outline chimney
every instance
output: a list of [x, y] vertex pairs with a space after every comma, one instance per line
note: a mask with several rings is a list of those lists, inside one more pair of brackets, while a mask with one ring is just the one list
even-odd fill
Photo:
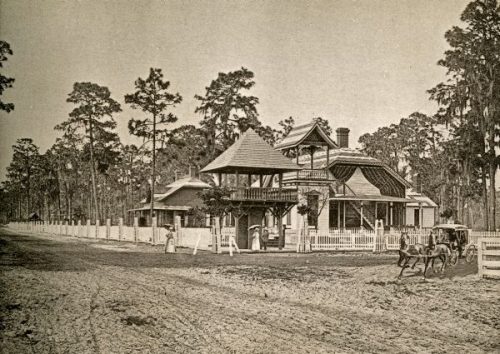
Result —
[[177, 181], [178, 179], [178, 172], [176, 169], [174, 172], [174, 181]]
[[340, 148], [348, 148], [349, 146], [349, 134], [350, 130], [347, 128], [343, 128], [341, 127], [336, 129], [337, 139], [337, 144], [339, 147]]
[[197, 166], [195, 166], [189, 165], [189, 177], [192, 178], [198, 178], [199, 176], [198, 170]]

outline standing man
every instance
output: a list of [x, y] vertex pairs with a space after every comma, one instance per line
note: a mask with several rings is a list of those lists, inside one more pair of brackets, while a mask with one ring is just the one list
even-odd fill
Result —
[[267, 227], [263, 229], [262, 236], [262, 246], [264, 250], [267, 250], [267, 244], [269, 240], [269, 232], [267, 228]]

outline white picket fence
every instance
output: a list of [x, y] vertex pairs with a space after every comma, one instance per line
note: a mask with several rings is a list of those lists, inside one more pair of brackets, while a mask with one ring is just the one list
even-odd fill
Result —
[[332, 230], [327, 234], [314, 230], [310, 230], [309, 233], [311, 248], [311, 250], [372, 250], [374, 247], [376, 233], [374, 231], [362, 230], [350, 230], [344, 231], [336, 230]]
[[[62, 222], [46, 223], [36, 223], [14, 222], [9, 223], [8, 227], [16, 230], [37, 233], [45, 233], [83, 238], [100, 239], [155, 244], [165, 244], [167, 231], [163, 228], [157, 227], [152, 227], [124, 226], [122, 222], [117, 225], [112, 225], [108, 222], [104, 225], [91, 225], [89, 221], [86, 224]], [[199, 250], [209, 250], [211, 242], [211, 233], [210, 228], [178, 228], [174, 234], [174, 238], [176, 246], [194, 248], [197, 243]]]
[[[309, 230], [309, 237], [312, 250], [375, 250], [376, 231], [358, 229], [348, 230], [330, 229], [329, 232], [320, 232], [316, 230]], [[399, 231], [384, 232], [382, 236], [385, 250], [398, 250], [400, 246], [399, 242], [401, 234]], [[429, 230], [407, 230], [410, 244], [427, 244], [429, 234]], [[469, 242], [477, 245], [480, 238], [486, 237], [500, 241], [500, 232], [495, 232], [475, 231], [469, 230]]]

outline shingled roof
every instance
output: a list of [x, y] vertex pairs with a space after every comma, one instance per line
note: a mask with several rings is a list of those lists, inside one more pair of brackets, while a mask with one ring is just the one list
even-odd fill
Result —
[[336, 143], [331, 139], [327, 133], [325, 133], [317, 121], [313, 120], [312, 122], [307, 124], [294, 127], [284, 139], [281, 143], [277, 144], [275, 148], [279, 150], [289, 149], [297, 146], [303, 143], [308, 144], [323, 145], [330, 146], [330, 148], [334, 148], [338, 147]]
[[[329, 167], [339, 164], [343, 164], [363, 166], [379, 166], [385, 170], [403, 185], [408, 188], [412, 185], [383, 162], [375, 158], [369, 156], [357, 150], [349, 148], [341, 148], [339, 149], [330, 150], [329, 157]], [[327, 159], [325, 150], [315, 154], [313, 163], [315, 169], [325, 168], [326, 166]], [[304, 155], [299, 157], [299, 163], [308, 166], [310, 163], [310, 155]]]
[[298, 170], [302, 168], [296, 164], [269, 145], [252, 129], [248, 129], [234, 144], [214, 160], [201, 170], [201, 172], [212, 172], [233, 173], [237, 171], [240, 173], [257, 173], [268, 174]]

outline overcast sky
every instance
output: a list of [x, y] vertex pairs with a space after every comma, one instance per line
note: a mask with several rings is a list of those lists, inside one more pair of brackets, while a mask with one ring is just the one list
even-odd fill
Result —
[[277, 127], [277, 121], [293, 116], [298, 122], [305, 122], [316, 116], [327, 118], [334, 129], [340, 126], [351, 128], [350, 144], [355, 147], [360, 135], [397, 121], [415, 111], [432, 114], [436, 108], [425, 91], [445, 79], [445, 70], [435, 65], [447, 47], [443, 34], [452, 26], [460, 24], [459, 17], [469, 0], [451, 0], [233, 1], [108, 1], [96, 0], [66, 1], [46, 0], [42, 1], [0, 0], [0, 39], [8, 41], [14, 52], [2, 70], [2, 74], [16, 78], [15, 87], [6, 91], [2, 97], [4, 101], [15, 103], [15, 110], [9, 114], [0, 111], [0, 180], [11, 158], [11, 147], [17, 138], [30, 137], [44, 151], [53, 144], [58, 134], [53, 127], [66, 119], [73, 106], [65, 101], [75, 81], [90, 81], [109, 87], [113, 97], [122, 104], [123, 112], [116, 116], [122, 141], [131, 142], [126, 126], [130, 117], [141, 118], [141, 112], [130, 110], [123, 102], [123, 94], [132, 92], [134, 79], [147, 76], [151, 67], [160, 67], [171, 84], [172, 90], [181, 94], [184, 100], [174, 112], [180, 117], [177, 125], [198, 123], [201, 117], [195, 114], [195, 94], [204, 94], [204, 89], [218, 73], [236, 70], [243, 66], [255, 72], [256, 87], [250, 92], [260, 98], [258, 109], [262, 123]]

